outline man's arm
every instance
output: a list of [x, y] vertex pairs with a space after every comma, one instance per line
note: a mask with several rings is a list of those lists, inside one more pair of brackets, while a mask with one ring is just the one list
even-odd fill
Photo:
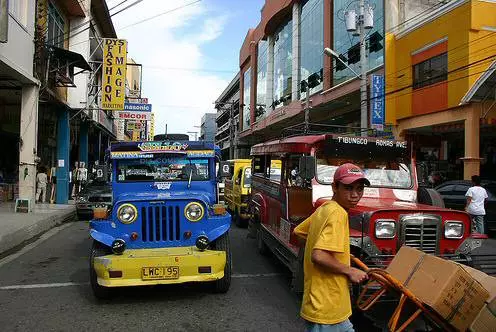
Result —
[[465, 212], [466, 211], [468, 210], [468, 206], [469, 206], [472, 200], [472, 197], [468, 196], [467, 195], [467, 200], [465, 208]]
[[313, 263], [330, 272], [340, 274], [346, 275], [351, 281], [355, 283], [359, 283], [364, 281], [368, 279], [368, 275], [363, 271], [346, 265], [338, 261], [334, 256], [332, 252], [320, 249], [313, 249], [311, 259]]

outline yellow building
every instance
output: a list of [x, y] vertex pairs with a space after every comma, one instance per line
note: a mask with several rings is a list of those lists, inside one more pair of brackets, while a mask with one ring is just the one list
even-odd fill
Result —
[[[414, 145], [418, 161], [425, 162], [442, 173], [447, 178], [461, 178], [470, 179], [470, 175], [479, 174], [484, 178], [494, 178], [490, 171], [496, 167], [496, 107], [495, 103], [496, 71], [496, 3], [490, 1], [474, 0], [455, 0], [424, 11], [420, 10], [409, 18], [405, 17], [396, 24], [392, 18], [386, 24], [385, 78], [386, 84], [386, 122], [392, 124], [396, 135], [411, 140]], [[385, 10], [398, 14], [395, 6], [398, 0], [389, 0]]]

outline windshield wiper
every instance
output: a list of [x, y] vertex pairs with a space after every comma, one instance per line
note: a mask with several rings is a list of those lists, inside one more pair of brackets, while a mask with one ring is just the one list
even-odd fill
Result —
[[192, 177], [193, 169], [190, 170], [190, 171], [188, 183], [187, 188], [189, 189], [191, 186]]

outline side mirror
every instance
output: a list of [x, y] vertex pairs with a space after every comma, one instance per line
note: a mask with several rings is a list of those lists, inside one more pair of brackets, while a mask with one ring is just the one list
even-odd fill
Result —
[[218, 176], [221, 178], [228, 178], [232, 177], [232, 175], [230, 171], [230, 166], [229, 162], [220, 162], [219, 167]]
[[315, 174], [315, 170], [316, 164], [315, 158], [312, 156], [301, 156], [299, 160], [299, 175], [302, 179], [306, 180], [310, 180], [314, 178]]

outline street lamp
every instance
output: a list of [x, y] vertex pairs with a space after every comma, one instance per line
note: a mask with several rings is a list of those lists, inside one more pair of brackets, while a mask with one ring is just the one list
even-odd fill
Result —
[[348, 68], [356, 77], [360, 79], [361, 77], [352, 67], [347, 64], [342, 58], [343, 56], [332, 49], [328, 48], [324, 48], [324, 54], [332, 58], [334, 58], [338, 61], [340, 62]]

